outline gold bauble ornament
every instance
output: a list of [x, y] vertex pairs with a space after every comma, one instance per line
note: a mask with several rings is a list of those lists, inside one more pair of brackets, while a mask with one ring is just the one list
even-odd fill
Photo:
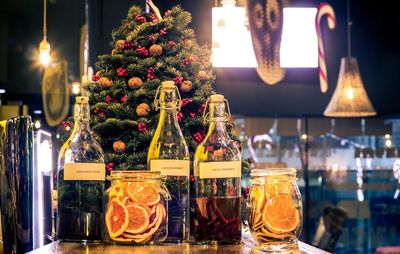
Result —
[[138, 87], [142, 86], [143, 82], [141, 78], [137, 77], [133, 77], [131, 78], [130, 78], [128, 82], [128, 86], [131, 88], [140, 88]]
[[181, 84], [180, 89], [181, 91], [186, 93], [191, 91], [193, 86], [191, 81], [190, 80], [186, 80]]
[[206, 72], [201, 70], [201, 71], [198, 72], [197, 75], [196, 75], [199, 80], [205, 80], [208, 76]]
[[96, 82], [104, 89], [108, 89], [112, 86], [112, 82], [109, 78], [105, 77], [100, 77], [100, 79]]
[[124, 49], [125, 45], [125, 42], [127, 41], [123, 40], [118, 40], [116, 43], [116, 48], [119, 49]]
[[141, 117], [145, 117], [148, 116], [149, 112], [150, 112], [150, 108], [148, 104], [146, 103], [142, 103], [140, 104], [136, 107], [136, 111], [137, 115]]
[[122, 141], [119, 140], [119, 141], [114, 142], [113, 144], [113, 148], [114, 152], [118, 153], [122, 153], [125, 152], [126, 148], [126, 144]]
[[149, 51], [150, 55], [156, 57], [161, 55], [163, 51], [163, 50], [161, 46], [156, 44], [153, 44], [149, 49]]

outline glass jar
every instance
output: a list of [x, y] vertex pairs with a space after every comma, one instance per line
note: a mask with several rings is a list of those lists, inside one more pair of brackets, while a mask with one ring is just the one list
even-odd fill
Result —
[[285, 251], [294, 249], [297, 245], [297, 240], [301, 231], [302, 225], [302, 200], [300, 192], [296, 183], [296, 169], [292, 168], [275, 168], [273, 169], [255, 169], [251, 171], [251, 187], [247, 202], [247, 215], [250, 231], [257, 244], [257, 248], [266, 251]]
[[167, 223], [168, 213], [167, 206], [170, 196], [159, 171], [113, 171], [110, 176], [111, 180], [111, 186], [105, 191], [103, 200], [105, 212], [103, 222], [103, 240], [108, 243], [114, 243], [132, 245], [140, 245], [158, 243], [163, 242], [167, 236]]

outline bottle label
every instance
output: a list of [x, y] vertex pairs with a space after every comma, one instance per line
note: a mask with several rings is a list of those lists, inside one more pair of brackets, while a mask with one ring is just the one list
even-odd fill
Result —
[[207, 162], [199, 163], [199, 175], [200, 179], [215, 178], [226, 178], [241, 177], [241, 161], [229, 161], [227, 162]]
[[166, 160], [152, 159], [154, 160], [150, 160], [150, 170], [153, 171], [160, 171], [162, 176], [184, 176], [188, 177], [189, 175], [190, 165], [190, 161], [188, 160], [172, 160], [164, 159]]
[[90, 181], [88, 180], [104, 181], [105, 179], [105, 164], [99, 163], [65, 163], [64, 166], [64, 180], [81, 180]]

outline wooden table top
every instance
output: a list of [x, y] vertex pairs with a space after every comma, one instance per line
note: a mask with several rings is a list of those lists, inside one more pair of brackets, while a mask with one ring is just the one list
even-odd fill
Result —
[[[261, 253], [254, 248], [255, 244], [251, 236], [247, 234], [243, 234], [241, 245], [223, 245], [219, 246], [197, 245], [186, 243], [180, 245], [176, 244], [168, 244], [145, 246], [125, 246], [119, 245], [91, 244], [85, 245], [78, 243], [55, 242], [42, 247], [31, 252], [31, 254], [42, 254], [46, 253], [63, 254], [76, 254], [80, 253], [105, 254], [125, 254], [129, 253], [136, 254], [151, 254], [155, 253], [166, 254], [185, 254], [189, 253], [198, 254], [211, 254], [215, 253], [228, 254], [247, 254], [252, 253], [254, 254]], [[286, 253], [301, 254], [326, 254], [327, 252], [314, 247], [299, 241], [298, 248]]]

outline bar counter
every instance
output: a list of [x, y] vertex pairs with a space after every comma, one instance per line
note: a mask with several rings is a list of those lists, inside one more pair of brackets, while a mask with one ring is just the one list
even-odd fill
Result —
[[[232, 254], [247, 254], [251, 253], [255, 254], [260, 252], [254, 249], [255, 244], [249, 233], [243, 233], [241, 245], [226, 245], [216, 246], [185, 244], [178, 245], [176, 244], [169, 244], [145, 246], [126, 246], [116, 245], [94, 244], [82, 245], [84, 244], [76, 243], [56, 242], [52, 243], [30, 252], [32, 254], [42, 254], [46, 253], [57, 254], [76, 254], [80, 253], [105, 254], [124, 254], [128, 253], [143, 254], [184, 254], [188, 253], [199, 254], [211, 254], [215, 253]], [[295, 254], [326, 254], [327, 252], [314, 247], [305, 243], [299, 241], [298, 248], [286, 253]]]

